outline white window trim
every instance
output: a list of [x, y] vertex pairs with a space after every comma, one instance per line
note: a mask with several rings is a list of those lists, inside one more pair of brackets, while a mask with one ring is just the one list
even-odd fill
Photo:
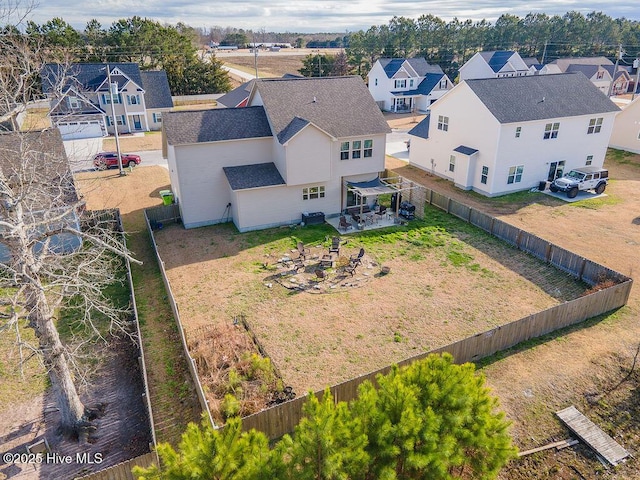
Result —
[[317, 186], [305, 187], [302, 189], [303, 197], [303, 201], [310, 200], [317, 200], [315, 199], [325, 198], [325, 185], [315, 185]]

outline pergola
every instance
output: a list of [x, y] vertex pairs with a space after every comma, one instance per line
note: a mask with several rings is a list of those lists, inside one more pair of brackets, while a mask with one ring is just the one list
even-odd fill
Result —
[[[358, 200], [356, 204], [360, 206], [360, 213], [362, 213], [364, 204], [361, 200], [365, 197], [378, 196], [384, 194], [388, 194], [399, 193], [405, 191], [409, 191], [416, 187], [413, 182], [405, 180], [402, 176], [393, 177], [389, 177], [382, 179], [378, 176], [371, 180], [363, 182], [355, 182], [345, 181], [345, 186], [348, 192], [352, 192]], [[394, 214], [397, 214], [400, 202], [396, 202]]]

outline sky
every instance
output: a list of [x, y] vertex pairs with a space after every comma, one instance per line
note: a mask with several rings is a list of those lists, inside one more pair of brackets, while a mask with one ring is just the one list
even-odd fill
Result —
[[[135, 15], [174, 25], [181, 22], [196, 28], [221, 27], [233, 27], [256, 31], [313, 33], [324, 32], [350, 32], [367, 29], [371, 26], [386, 24], [394, 16], [417, 18], [423, 14], [432, 14], [446, 21], [452, 18], [495, 21], [500, 15], [507, 13], [523, 17], [530, 12], [562, 15], [573, 10], [586, 14], [593, 11], [601, 11], [611, 17], [640, 20], [640, 8], [638, 0], [540, 0], [536, 2], [520, 0], [437, 0], [422, 1], [400, 0], [348, 0], [344, 1], [326, 0], [228, 0], [66, 0], [35, 0], [38, 4], [28, 18], [39, 24], [58, 16], [79, 30], [83, 30], [88, 21], [95, 18], [106, 28], [119, 19], [131, 17]], [[0, 0], [0, 10], [3, 4], [11, 4], [21, 0]]]

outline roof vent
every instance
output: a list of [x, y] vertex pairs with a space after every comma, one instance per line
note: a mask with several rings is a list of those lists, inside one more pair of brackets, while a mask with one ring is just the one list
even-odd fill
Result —
[[315, 95], [313, 98], [313, 103], [316, 103], [317, 101]]
[[545, 98], [544, 95], [539, 103], [541, 103], [545, 102]]

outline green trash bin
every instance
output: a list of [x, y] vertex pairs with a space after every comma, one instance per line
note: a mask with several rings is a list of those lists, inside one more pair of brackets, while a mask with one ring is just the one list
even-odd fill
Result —
[[162, 198], [164, 206], [165, 205], [171, 205], [173, 202], [173, 195], [172, 191], [168, 190], [161, 190], [159, 193]]

